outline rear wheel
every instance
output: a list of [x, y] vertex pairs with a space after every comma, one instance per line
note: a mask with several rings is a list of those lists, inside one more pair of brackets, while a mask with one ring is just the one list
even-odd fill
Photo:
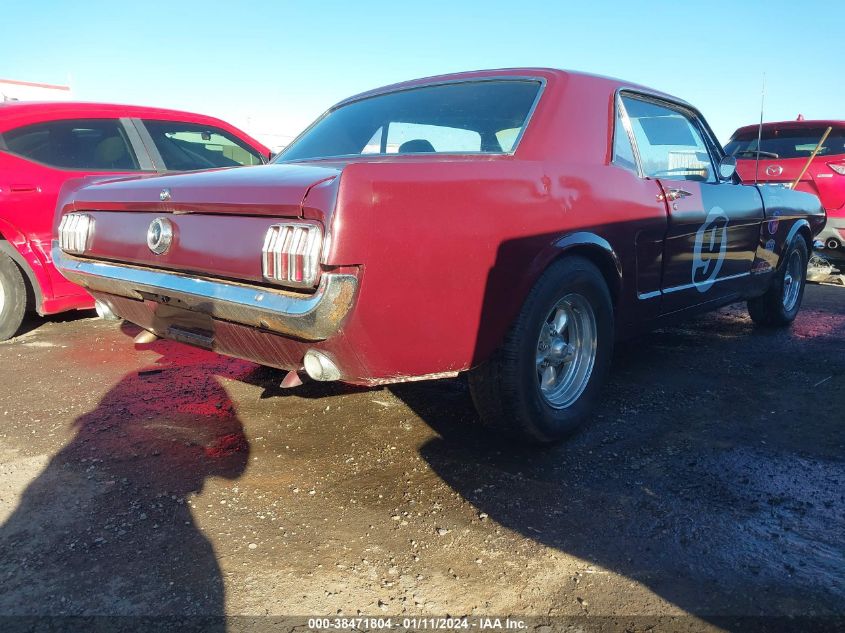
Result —
[[787, 247], [779, 269], [776, 273], [770, 287], [764, 295], [748, 301], [748, 311], [753, 321], [759, 325], [772, 326], [785, 326], [791, 324], [797, 316], [803, 296], [806, 280], [808, 260], [808, 250], [805, 240], [798, 234]]
[[547, 443], [559, 440], [572, 433], [589, 415], [609, 366], [613, 344], [613, 309], [609, 291], [601, 273], [590, 261], [580, 257], [569, 257], [553, 264], [543, 275], [532, 290], [503, 345], [491, 359], [470, 373], [469, 382], [473, 399], [483, 423], [507, 434], [532, 443]]
[[27, 294], [23, 274], [13, 260], [4, 254], [0, 253], [0, 341], [6, 340], [14, 336], [19, 329], [25, 315]]

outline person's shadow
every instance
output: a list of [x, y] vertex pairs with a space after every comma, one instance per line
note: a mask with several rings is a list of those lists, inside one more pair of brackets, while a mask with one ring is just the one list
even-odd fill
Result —
[[[0, 612], [5, 616], [171, 616], [181, 618], [205, 618], [203, 630], [224, 629], [224, 585], [213, 547], [195, 523], [188, 497], [202, 490], [207, 477], [238, 478], [245, 470], [250, 450], [239, 418], [217, 375], [239, 376], [253, 367], [172, 343], [158, 342], [150, 347], [163, 356], [151, 367], [127, 375], [101, 399], [96, 408], [74, 420], [76, 434], [26, 489], [16, 509], [0, 529]], [[73, 402], [73, 392], [55, 395]]]

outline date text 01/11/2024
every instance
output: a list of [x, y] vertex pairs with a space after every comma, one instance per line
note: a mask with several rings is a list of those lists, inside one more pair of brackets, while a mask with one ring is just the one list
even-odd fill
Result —
[[464, 617], [405, 617], [401, 619], [370, 617], [359, 617], [309, 618], [307, 625], [310, 630], [398, 630], [402, 631], [433, 630], [523, 630], [527, 628], [526, 622], [518, 619], [491, 617], [480, 617], [471, 619]]

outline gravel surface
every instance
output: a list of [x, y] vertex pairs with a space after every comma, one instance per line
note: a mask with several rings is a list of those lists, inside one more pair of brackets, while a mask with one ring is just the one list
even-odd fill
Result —
[[568, 441], [551, 449], [527, 450], [498, 442], [478, 426], [463, 380], [411, 384], [375, 390], [315, 384], [282, 391], [278, 372], [164, 341], [135, 348], [133, 326], [77, 316], [29, 323], [29, 332], [0, 346], [0, 615], [424, 614], [429, 615], [695, 615], [702, 624], [717, 615], [845, 615], [845, 288], [809, 286], [800, 316], [791, 330], [758, 330], [738, 306], [618, 346], [604, 399], [593, 421]]

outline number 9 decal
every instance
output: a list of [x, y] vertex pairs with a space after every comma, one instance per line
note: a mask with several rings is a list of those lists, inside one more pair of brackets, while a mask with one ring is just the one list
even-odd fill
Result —
[[692, 267], [692, 283], [700, 293], [707, 292], [715, 283], [724, 261], [727, 247], [727, 228], [729, 220], [721, 207], [713, 207], [709, 212], [704, 223], [699, 228], [696, 234]]

